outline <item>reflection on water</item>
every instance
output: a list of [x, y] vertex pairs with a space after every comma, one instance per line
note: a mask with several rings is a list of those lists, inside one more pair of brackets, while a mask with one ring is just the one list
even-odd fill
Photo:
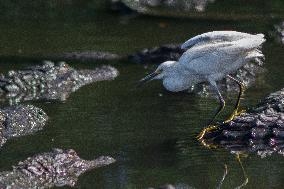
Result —
[[[33, 135], [9, 140], [0, 150], [0, 171], [8, 170], [19, 161], [38, 153], [48, 151], [53, 148], [74, 149], [85, 159], [92, 159], [103, 154], [108, 154], [118, 160], [115, 165], [87, 173], [81, 176], [77, 184], [77, 188], [146, 188], [151, 186], [156, 188], [170, 182], [173, 186], [199, 188], [212, 188], [217, 187], [224, 174], [224, 162], [228, 167], [228, 173], [221, 188], [233, 188], [240, 185], [244, 180], [242, 170], [234, 155], [223, 149], [209, 150], [203, 147], [197, 142], [195, 137], [205, 125], [214, 112], [217, 105], [215, 99], [205, 98], [191, 94], [183, 93], [174, 94], [164, 91], [159, 82], [153, 82], [141, 91], [134, 87], [137, 81], [153, 68], [144, 69], [142, 65], [123, 61], [119, 62], [111, 62], [121, 73], [114, 81], [100, 82], [85, 86], [71, 95], [64, 103], [44, 101], [31, 103], [43, 109], [50, 118], [47, 128]], [[124, 54], [136, 51], [148, 47], [158, 46], [162, 44], [180, 43], [194, 35], [214, 30], [235, 30], [253, 33], [261, 33], [268, 34], [278, 22], [272, 19], [264, 20], [258, 20], [251, 19], [240, 21], [236, 18], [232, 21], [211, 20], [209, 16], [206, 20], [190, 19], [178, 19], [145, 17], [139, 16], [122, 23], [120, 16], [109, 12], [95, 11], [91, 7], [96, 3], [88, 1], [90, 5], [88, 10], [79, 12], [72, 8], [60, 17], [54, 13], [54, 17], [44, 15], [35, 19], [23, 19], [15, 17], [6, 20], [2, 18], [0, 24], [1, 73], [5, 73], [9, 70], [21, 69], [39, 62], [29, 58], [39, 59], [40, 55], [47, 55], [68, 52], [97, 51], [107, 51]], [[246, 91], [242, 105], [250, 107], [267, 94], [283, 87], [284, 56], [283, 51], [283, 46], [268, 37], [268, 42], [264, 45], [265, 65], [267, 72], [263, 75], [265, 83], [257, 80], [256, 85]], [[282, 156], [275, 155], [262, 159], [254, 155], [241, 160], [250, 181], [245, 188], [281, 188], [284, 183], [282, 176], [284, 172], [284, 160]], [[245, 14], [271, 12], [282, 14], [283, 1], [275, 1], [257, 5], [244, 10]], [[68, 64], [77, 69], [93, 69], [97, 67], [96, 62], [85, 62], [69, 61]], [[219, 119], [224, 118], [233, 107], [236, 98], [228, 93], [226, 99], [229, 105]], [[216, 7], [222, 11], [234, 7], [237, 11], [241, 6], [235, 1], [223, 1], [226, 6]], [[217, 6], [218, 0], [208, 6]], [[256, 1], [245, 1], [244, 3], [252, 4]], [[42, 11], [34, 9], [33, 13]]]

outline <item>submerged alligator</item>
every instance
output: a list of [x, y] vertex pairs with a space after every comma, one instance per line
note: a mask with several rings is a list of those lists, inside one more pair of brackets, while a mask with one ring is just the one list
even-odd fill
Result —
[[108, 52], [90, 51], [87, 51], [83, 52], [67, 52], [62, 54], [54, 55], [56, 56], [45, 57], [48, 59], [62, 60], [62, 59], [66, 60], [70, 60], [89, 61], [98, 61], [103, 60], [105, 61], [118, 60], [122, 58], [120, 55]]
[[45, 125], [48, 118], [46, 114], [43, 110], [32, 105], [20, 105], [18, 106], [12, 106], [2, 109], [0, 109], [0, 148], [2, 147], [7, 140], [14, 137], [18, 137], [28, 135], [38, 131], [42, 129]]
[[90, 83], [98, 81], [114, 79], [118, 75], [118, 71], [114, 67], [108, 66], [103, 66], [94, 70], [77, 70], [71, 67], [67, 63], [62, 62], [57, 65], [50, 61], [46, 61], [43, 65], [39, 66], [34, 66], [24, 70], [16, 71], [9, 71], [7, 76], [1, 75], [0, 78], [0, 95], [7, 97], [10, 101], [10, 104], [14, 104], [23, 101], [42, 99], [47, 100], [53, 100], [55, 99], [64, 101], [68, 97], [70, 93], [75, 91], [81, 87]]
[[114, 158], [107, 156], [101, 156], [96, 159], [92, 160], [84, 160], [79, 157], [74, 150], [70, 149], [70, 150], [55, 149], [51, 152], [43, 153], [30, 157], [14, 166], [12, 170], [8, 171], [0, 172], [0, 188], [13, 189], [46, 188], [65, 186], [74, 186], [77, 181], [79, 176], [86, 171], [108, 165], [115, 162]]
[[212, 147], [221, 147], [229, 150], [233, 153], [255, 153], [263, 157], [276, 153], [284, 155], [284, 88], [281, 90], [271, 94], [267, 97], [259, 104], [254, 108], [249, 110], [245, 113], [243, 113], [236, 117], [230, 122], [221, 124], [217, 129], [206, 133], [201, 141], [205, 146]]
[[152, 63], [156, 63], [156, 64], [169, 60], [177, 60], [184, 52], [185, 51], [180, 48], [180, 45], [172, 44], [167, 44], [169, 45], [164, 45], [157, 47], [143, 49], [140, 51], [123, 56], [121, 55], [115, 54], [108, 52], [91, 51], [83, 52], [68, 52], [61, 54], [54, 55], [50, 55], [46, 57], [41, 57], [43, 58], [56, 61], [60, 60], [64, 60], [87, 61], [124, 61], [124, 60], [136, 63], [147, 64]]

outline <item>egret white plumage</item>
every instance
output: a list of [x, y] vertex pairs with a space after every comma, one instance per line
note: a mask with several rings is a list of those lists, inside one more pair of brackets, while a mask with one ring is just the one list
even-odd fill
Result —
[[198, 83], [207, 82], [211, 85], [218, 96], [220, 101], [220, 106], [218, 110], [215, 114], [210, 124], [212, 123], [225, 106], [225, 102], [219, 90], [216, 82], [226, 77], [230, 78], [238, 84], [240, 88], [238, 99], [233, 113], [230, 119], [232, 119], [238, 112], [239, 101], [244, 89], [244, 84], [231, 76], [230, 75], [242, 67], [247, 63], [265, 57], [261, 51], [261, 46], [265, 41], [264, 34], [255, 34], [257, 35], [233, 31], [214, 31], [199, 35], [188, 40], [180, 47], [183, 49], [188, 49], [179, 59], [178, 61], [167, 61], [159, 65], [157, 69], [151, 74], [140, 80], [140, 83], [144, 83], [156, 79], [161, 79], [163, 82], [163, 86], [169, 91], [176, 92], [185, 90]]

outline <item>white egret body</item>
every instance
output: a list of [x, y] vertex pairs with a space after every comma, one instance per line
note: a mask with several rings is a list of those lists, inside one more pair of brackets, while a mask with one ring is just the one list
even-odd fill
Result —
[[[178, 61], [167, 61], [158, 66], [155, 72], [145, 77], [144, 79], [140, 80], [142, 83], [150, 80], [157, 79], [163, 80], [163, 85], [168, 91], [176, 92], [185, 90], [196, 84], [203, 82], [208, 82], [215, 90], [219, 97], [221, 105], [218, 112], [215, 114], [214, 119], [224, 107], [225, 103], [218, 89], [216, 82], [226, 77], [227, 76], [238, 83], [241, 89], [239, 95], [239, 99], [242, 91], [242, 83], [228, 75], [235, 72], [249, 62], [264, 57], [260, 49], [262, 44], [265, 42], [264, 35], [260, 34], [253, 35], [251, 34], [233, 31], [214, 31], [199, 35], [188, 40], [180, 47], [183, 49], [188, 49], [180, 58]], [[238, 98], [238, 102], [236, 106], [240, 103]]]

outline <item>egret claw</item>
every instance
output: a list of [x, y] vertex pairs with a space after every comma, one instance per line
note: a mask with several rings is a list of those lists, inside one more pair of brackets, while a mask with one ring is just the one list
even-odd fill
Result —
[[216, 148], [219, 146], [212, 144], [210, 144], [206, 143], [205, 140], [202, 139], [200, 142], [201, 142], [201, 144], [207, 148], [211, 149]]
[[235, 110], [234, 110], [230, 117], [226, 120], [225, 119], [224, 123], [227, 123], [233, 120], [235, 117], [240, 115], [241, 114], [245, 112], [245, 110], [238, 111], [237, 109]]
[[218, 127], [214, 125], [209, 125], [209, 126], [205, 128], [201, 131], [197, 137], [198, 141], [199, 140], [203, 139], [204, 135], [208, 132], [210, 132], [217, 129]]

